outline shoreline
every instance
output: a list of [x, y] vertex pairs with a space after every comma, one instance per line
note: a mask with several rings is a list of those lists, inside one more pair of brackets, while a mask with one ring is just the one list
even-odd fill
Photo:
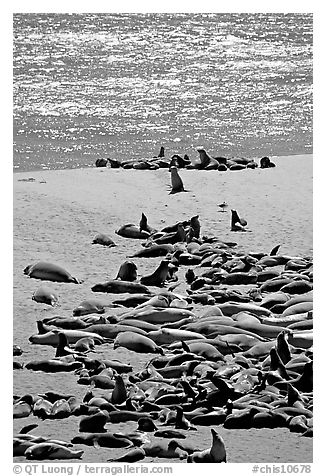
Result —
[[[49, 171], [78, 170], [83, 169], [87, 170], [91, 168], [97, 168], [94, 161], [93, 163], [87, 166], [79, 167], [56, 168], [44, 168], [40, 169], [22, 170], [16, 170], [14, 166], [13, 171], [12, 170], [13, 175], [27, 173], [32, 173]], [[285, 159], [302, 157], [313, 158], [313, 152], [309, 153], [301, 154], [279, 155], [277, 156], [271, 155], [268, 157], [272, 160], [279, 159]], [[257, 161], [258, 165], [261, 157], [247, 157], [253, 160]], [[134, 159], [135, 163], [138, 160], [151, 160], [152, 158], [147, 159]], [[109, 166], [105, 168], [110, 168]], [[105, 154], [108, 155], [110, 154]], [[231, 158], [233, 157], [228, 157]]]

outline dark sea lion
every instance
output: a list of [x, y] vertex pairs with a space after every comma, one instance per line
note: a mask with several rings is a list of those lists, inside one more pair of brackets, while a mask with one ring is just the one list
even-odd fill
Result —
[[123, 281], [135, 281], [137, 278], [137, 266], [134, 262], [127, 260], [120, 266], [118, 273], [115, 279], [116, 280], [120, 279]]
[[269, 158], [265, 156], [266, 157], [261, 158], [260, 161], [260, 168], [264, 169], [265, 168], [269, 168], [270, 166], [270, 160]]
[[151, 418], [151, 417], [150, 413], [145, 412], [141, 412], [137, 410], [136, 411], [124, 410], [117, 410], [115, 411], [110, 411], [109, 414], [109, 422], [114, 423], [119, 423], [132, 421], [137, 422], [141, 418]]
[[143, 276], [140, 280], [141, 284], [155, 286], [163, 286], [169, 275], [169, 261], [167, 260], [162, 260], [159, 266], [151, 275]]
[[92, 432], [102, 433], [106, 432], [106, 428], [105, 430], [104, 427], [109, 420], [107, 412], [104, 412], [100, 410], [98, 412], [93, 415], [83, 417], [80, 421], [79, 424], [79, 432]]
[[148, 432], [153, 432], [157, 430], [157, 428], [155, 424], [151, 418], [145, 417], [143, 417], [138, 420], [138, 426], [137, 431]]
[[117, 404], [121, 404], [126, 401], [126, 400], [128, 396], [124, 381], [121, 375], [117, 375], [115, 379], [115, 386], [112, 393], [111, 398], [111, 403], [115, 405]]
[[62, 267], [55, 264], [44, 262], [40, 262], [27, 266], [24, 270], [24, 274], [25, 274], [32, 278], [44, 280], [62, 282], [79, 284], [82, 282], [77, 279], [73, 277]]
[[141, 218], [139, 225], [139, 227], [140, 231], [144, 231], [143, 230], [151, 234], [155, 233], [157, 230], [153, 228], [148, 225], [148, 220], [145, 214], [143, 212]]
[[119, 168], [121, 167], [121, 163], [120, 161], [115, 159], [107, 158], [108, 162], [110, 163], [110, 167], [113, 168]]
[[92, 244], [99, 244], [105, 246], [112, 247], [116, 246], [116, 245], [111, 238], [108, 235], [101, 233], [95, 236], [92, 242]]
[[205, 169], [212, 164], [212, 167], [210, 168], [218, 168], [219, 164], [219, 161], [215, 159], [214, 159], [206, 153], [206, 151], [202, 148], [198, 148], [197, 150], [199, 153], [199, 157], [200, 163], [196, 165], [196, 168], [201, 169]]
[[41, 371], [50, 373], [61, 372], [70, 372], [82, 368], [83, 364], [80, 362], [66, 362], [59, 359], [50, 359], [46, 360], [33, 361], [29, 362], [25, 365], [25, 368], [35, 371]]
[[100, 158], [96, 159], [95, 163], [96, 167], [106, 167], [107, 165], [108, 160], [104, 158]]
[[247, 224], [246, 220], [240, 218], [236, 210], [232, 209], [231, 212], [231, 231], [248, 231], [244, 228]]
[[174, 438], [178, 438], [185, 439], [186, 437], [184, 434], [179, 431], [172, 429], [167, 429], [165, 430], [159, 430], [154, 433], [155, 438], [156, 437], [163, 438], [167, 438], [171, 439]]
[[91, 289], [93, 292], [114, 293], [140, 293], [151, 294], [148, 288], [142, 284], [119, 280], [110, 280], [106, 282], [94, 285]]
[[114, 232], [120, 236], [127, 238], [141, 239], [145, 239], [149, 237], [150, 235], [151, 234], [146, 231], [142, 230], [142, 232], [136, 225], [132, 224], [127, 224], [122, 226], [117, 230]]
[[214, 429], [211, 429], [212, 437], [212, 443], [211, 448], [201, 451], [197, 451], [188, 456], [187, 463], [216, 463], [227, 462], [225, 445], [223, 439], [217, 433]]
[[151, 257], [155, 257], [164, 256], [174, 251], [174, 247], [172, 244], [168, 243], [157, 244], [153, 243], [150, 247], [147, 247], [140, 250], [134, 254], [129, 257], [146, 257], [150, 258]]
[[14, 403], [13, 408], [13, 418], [23, 418], [28, 416], [32, 413], [34, 404], [34, 397], [30, 394], [26, 394], [19, 398], [19, 400]]
[[22, 355], [23, 351], [20, 346], [17, 345], [13, 345], [13, 356], [18, 356]]
[[304, 294], [312, 290], [313, 288], [313, 284], [304, 280], [300, 281], [296, 280], [283, 286], [280, 290], [285, 293], [292, 294]]
[[37, 301], [35, 302], [47, 304], [53, 306], [58, 303], [58, 298], [56, 294], [49, 288], [45, 286], [40, 286], [34, 293], [32, 297], [32, 300]]
[[170, 192], [170, 194], [173, 194], [186, 191], [184, 188], [184, 186], [181, 177], [179, 176], [177, 167], [173, 166], [170, 168], [171, 178], [171, 184], [172, 188]]

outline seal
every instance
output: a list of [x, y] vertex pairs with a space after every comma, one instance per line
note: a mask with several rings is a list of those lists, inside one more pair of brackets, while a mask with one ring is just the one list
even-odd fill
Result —
[[84, 435], [79, 435], [74, 437], [71, 441], [74, 444], [83, 444], [89, 446], [93, 446], [97, 448], [101, 447], [114, 448], [127, 448], [133, 446], [131, 441], [126, 438], [116, 436], [112, 433], [91, 432], [91, 433]]
[[80, 459], [85, 451], [79, 450], [75, 451], [65, 446], [53, 443], [49, 443], [37, 443], [30, 447], [25, 451], [25, 455], [28, 460], [39, 460], [48, 459], [52, 460], [57, 459]]
[[110, 305], [102, 302], [96, 299], [89, 299], [81, 302], [77, 307], [73, 309], [73, 316], [83, 316], [89, 314], [103, 314], [105, 311], [105, 307]]
[[145, 214], [143, 212], [141, 218], [139, 225], [139, 227], [140, 231], [144, 231], [143, 230], [151, 234], [155, 233], [157, 230], [153, 228], [148, 225], [148, 220]]
[[40, 286], [34, 293], [32, 297], [32, 300], [39, 303], [43, 303], [52, 306], [56, 306], [54, 305], [58, 303], [58, 298], [56, 294], [49, 288], [45, 286]]
[[231, 231], [248, 231], [244, 229], [247, 224], [247, 221], [242, 218], [240, 218], [236, 210], [232, 209], [231, 212]]
[[103, 246], [112, 247], [116, 246], [116, 245], [112, 239], [112, 238], [105, 234], [101, 233], [95, 236], [92, 242], [92, 244], [99, 244]]
[[158, 244], [154, 243], [147, 247], [142, 249], [138, 251], [134, 254], [128, 257], [137, 257], [141, 258], [142, 257], [147, 258], [154, 257], [165, 256], [169, 253], [171, 253], [174, 251], [174, 247], [172, 244], [168, 243]]
[[74, 277], [63, 268], [55, 264], [50, 263], [46, 262], [37, 262], [39, 263], [28, 265], [24, 270], [24, 274], [25, 274], [32, 278], [51, 281], [81, 284], [81, 281]]
[[225, 445], [223, 440], [214, 429], [211, 429], [212, 437], [212, 444], [211, 448], [201, 451], [197, 451], [187, 457], [187, 463], [216, 463], [227, 462]]
[[144, 230], [141, 231], [136, 225], [132, 224], [127, 224], [122, 226], [117, 230], [114, 232], [120, 236], [127, 238], [140, 239], [145, 239], [149, 237], [150, 235], [151, 234]]
[[181, 178], [179, 175], [177, 167], [173, 166], [170, 168], [171, 178], [171, 184], [172, 188], [170, 192], [170, 194], [173, 194], [181, 192], [185, 192], [184, 186]]
[[117, 280], [119, 279], [123, 281], [135, 281], [137, 278], [137, 266], [134, 262], [127, 260], [120, 266], [117, 276], [115, 279]]
[[150, 290], [145, 286], [141, 284], [127, 281], [117, 280], [110, 280], [106, 282], [94, 285], [91, 289], [93, 292], [112, 293], [128, 293], [132, 294], [137, 293], [151, 294]]
[[118, 458], [114, 458], [106, 460], [109, 462], [129, 462], [131, 463], [139, 461], [145, 458], [146, 455], [144, 450], [141, 448], [135, 448]]
[[157, 286], [159, 287], [163, 286], [169, 275], [169, 261], [167, 260], [162, 260], [159, 266], [158, 267], [152, 274], [141, 277], [140, 282], [145, 285]]
[[173, 458], [184, 459], [188, 457], [188, 453], [181, 448], [176, 440], [171, 440], [168, 442], [163, 440], [158, 442], [152, 443], [148, 445], [144, 445], [143, 449], [146, 455], [146, 456], [164, 458]]
[[90, 432], [105, 433], [107, 429], [104, 429], [105, 424], [108, 422], [108, 413], [100, 410], [98, 412], [92, 415], [83, 417], [80, 421], [79, 426], [79, 431], [82, 432]]
[[113, 349], [120, 347], [124, 347], [130, 350], [140, 353], [158, 353], [163, 355], [163, 349], [155, 344], [151, 339], [145, 336], [130, 331], [126, 331], [126, 332], [118, 334], [114, 342]]

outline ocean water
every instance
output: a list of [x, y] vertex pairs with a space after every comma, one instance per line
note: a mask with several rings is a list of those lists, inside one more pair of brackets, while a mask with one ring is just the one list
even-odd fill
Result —
[[147, 158], [157, 154], [162, 144], [166, 149], [166, 156], [187, 153], [191, 158], [197, 156], [196, 147], [203, 146], [214, 155], [257, 157], [265, 155], [292, 155], [312, 152], [312, 14], [50, 14], [15, 14], [13, 18], [14, 32], [13, 163], [14, 171], [83, 167], [92, 166], [99, 156], [126, 159]]

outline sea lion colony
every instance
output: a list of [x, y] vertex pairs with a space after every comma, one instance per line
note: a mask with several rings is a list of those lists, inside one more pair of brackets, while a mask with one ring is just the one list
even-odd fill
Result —
[[198, 148], [199, 158], [192, 161], [186, 153], [182, 156], [175, 154], [169, 159], [165, 156], [165, 150], [162, 146], [157, 157], [146, 159], [137, 159], [121, 161], [121, 160], [109, 158], [98, 158], [95, 162], [96, 167], [104, 167], [130, 169], [145, 170], [156, 170], [162, 168], [170, 168], [172, 167], [201, 170], [216, 170], [223, 172], [228, 170], [233, 171], [248, 169], [254, 169], [258, 167], [263, 168], [271, 168], [276, 166], [267, 156], [260, 159], [259, 164], [253, 159], [233, 157], [231, 158], [222, 157], [222, 156], [213, 157], [206, 152], [204, 148]]
[[[237, 242], [224, 242], [215, 237], [202, 236], [199, 215], [156, 231], [149, 225], [147, 217], [142, 213], [139, 225], [127, 224], [118, 229], [117, 233], [129, 239], [145, 239], [138, 251], [122, 263], [116, 278], [93, 286], [94, 293], [122, 294], [121, 298], [112, 296], [112, 306], [120, 306], [118, 315], [107, 314], [110, 305], [101, 302], [101, 294], [76, 306], [69, 317], [49, 317], [37, 322], [38, 332], [29, 338], [32, 344], [54, 346], [53, 358], [28, 362], [24, 366], [31, 371], [54, 372], [71, 372], [78, 384], [87, 386], [83, 399], [79, 401], [75, 395], [50, 392], [14, 396], [13, 411], [14, 419], [34, 415], [41, 419], [61, 419], [76, 415], [80, 424], [72, 430], [70, 443], [30, 434], [35, 425], [22, 428], [21, 432], [14, 435], [14, 456], [25, 456], [29, 459], [63, 459], [82, 458], [83, 450], [75, 445], [129, 449], [124, 456], [107, 461], [139, 461], [149, 456], [195, 462], [227, 462], [227, 449], [218, 433], [219, 426], [229, 429], [270, 428], [284, 427], [305, 437], [313, 435], [313, 365], [313, 262], [311, 257], [289, 256], [280, 253], [280, 244], [268, 252], [257, 250], [246, 253], [237, 250]], [[41, 262], [26, 267], [24, 273], [34, 279], [81, 284], [80, 280], [55, 264]], [[117, 347], [124, 347], [131, 355], [149, 353], [148, 360], [142, 371], [135, 371], [132, 366], [113, 358]], [[201, 426], [211, 426], [212, 444], [210, 448], [199, 448], [189, 443], [187, 436]], [[131, 259], [161, 257], [161, 263], [150, 274], [138, 278], [136, 265]], [[33, 295], [33, 300], [55, 306], [58, 300], [48, 287], [42, 286]], [[231, 231], [245, 231], [246, 221], [231, 210]], [[109, 425], [122, 422], [134, 425], [134, 431], [113, 433]], [[105, 359], [94, 356], [98, 345], [108, 353]], [[14, 345], [14, 356], [21, 356], [24, 350]], [[24, 365], [15, 359], [14, 369], [21, 369]], [[104, 246], [114, 240], [96, 240]], [[186, 289], [181, 293], [176, 291], [180, 284]]]

